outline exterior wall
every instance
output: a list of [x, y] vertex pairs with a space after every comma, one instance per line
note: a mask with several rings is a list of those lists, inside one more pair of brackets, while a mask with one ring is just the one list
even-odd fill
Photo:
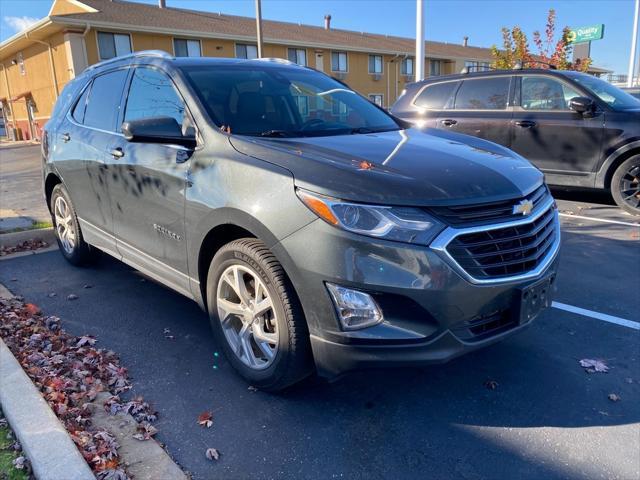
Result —
[[[45, 44], [34, 43], [20, 52], [23, 58], [25, 74], [21, 75], [19, 64], [12, 65], [12, 60], [17, 59], [18, 55], [14, 55], [1, 61], [2, 68], [6, 69], [6, 78], [3, 71], [0, 78], [0, 98], [6, 98], [8, 103], [9, 98], [15, 99], [12, 103], [13, 111], [7, 117], [10, 125], [15, 121], [23, 131], [22, 137], [26, 139], [31, 139], [31, 134], [28, 122], [27, 101], [31, 99], [34, 105], [34, 127], [36, 131], [36, 137], [40, 137], [39, 132], [47, 121], [57, 98], [56, 90], [52, 76], [48, 48]], [[57, 80], [56, 84], [58, 93], [71, 78], [66, 53], [63, 33], [56, 33], [45, 40], [52, 45], [53, 61]], [[7, 90], [6, 80], [8, 80], [11, 96]]]

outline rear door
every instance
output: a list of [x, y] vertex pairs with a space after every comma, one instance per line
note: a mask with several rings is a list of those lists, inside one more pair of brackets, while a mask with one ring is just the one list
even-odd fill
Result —
[[463, 80], [457, 90], [450, 110], [441, 112], [437, 120], [438, 128], [449, 129], [453, 131], [478, 137], [509, 147], [511, 140], [511, 121], [512, 113], [508, 103], [512, 76], [501, 75], [499, 76], [472, 78]]
[[583, 115], [570, 109], [569, 102], [572, 98], [585, 95], [567, 82], [550, 75], [531, 74], [518, 76], [517, 80], [513, 122], [515, 131], [511, 148], [531, 161], [539, 168], [551, 175], [550, 183], [558, 182], [572, 184], [570, 179], [555, 178], [555, 175], [570, 175], [578, 178], [594, 171], [601, 155], [604, 121], [604, 112], [596, 111], [594, 115]]
[[[184, 213], [190, 152], [183, 147], [169, 144], [129, 142], [121, 135], [112, 147], [114, 173], [109, 179], [113, 205], [114, 225], [118, 250], [125, 261], [166, 283], [186, 295], [190, 295], [186, 257], [186, 238]], [[182, 126], [185, 121], [185, 104], [169, 76], [163, 71], [155, 67], [139, 66], [133, 70], [121, 122], [156, 117], [173, 117]]]
[[409, 121], [419, 127], [437, 127], [437, 119], [443, 110], [450, 108], [454, 94], [460, 82], [458, 81], [444, 81], [446, 82], [430, 83], [422, 87], [414, 97], [412, 102], [408, 99], [399, 101], [392, 108], [392, 113], [405, 120]]
[[109, 175], [107, 157], [111, 145], [119, 135], [115, 131], [120, 102], [128, 73], [126, 69], [119, 69], [96, 76], [85, 88], [56, 132], [56, 165], [64, 183], [68, 190], [75, 208], [85, 240], [89, 243], [112, 253], [116, 251], [113, 236], [113, 220], [111, 208], [111, 195], [108, 184]]

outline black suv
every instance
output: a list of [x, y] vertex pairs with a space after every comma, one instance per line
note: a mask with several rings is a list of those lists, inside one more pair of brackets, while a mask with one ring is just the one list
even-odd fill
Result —
[[66, 86], [46, 127], [43, 144], [45, 189], [62, 255], [73, 264], [81, 264], [102, 250], [199, 303], [209, 314], [215, 337], [230, 363], [252, 384], [271, 391], [288, 386], [315, 369], [330, 378], [356, 368], [441, 362], [496, 341], [526, 327], [552, 299], [560, 238], [557, 209], [539, 171], [523, 158], [501, 146], [471, 137], [434, 130], [431, 135], [409, 127], [340, 83], [319, 72], [284, 61], [170, 57], [158, 52], [145, 52], [104, 62], [91, 68]]
[[522, 69], [518, 70], [493, 70], [433, 78], [408, 85], [405, 92], [390, 109], [394, 115], [423, 127], [433, 127], [480, 137], [505, 146], [524, 156], [545, 173], [547, 183], [554, 185], [609, 189], [617, 204], [631, 214], [640, 215], [640, 101], [618, 88], [593, 76], [577, 72], [540, 69]]

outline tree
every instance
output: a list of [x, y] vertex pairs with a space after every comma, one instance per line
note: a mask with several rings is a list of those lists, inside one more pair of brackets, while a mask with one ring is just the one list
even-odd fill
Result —
[[550, 68], [554, 67], [561, 70], [571, 70], [586, 71], [592, 62], [590, 58], [578, 60], [574, 63], [569, 60], [574, 47], [570, 40], [570, 27], [563, 27], [561, 38], [555, 41], [556, 19], [555, 10], [550, 9], [548, 13], [544, 39], [538, 30], [533, 33], [533, 39], [538, 51], [537, 55], [533, 55], [530, 50], [528, 40], [526, 35], [518, 25], [510, 29], [502, 27], [503, 49], [498, 49], [495, 45], [491, 47], [493, 59], [492, 67], [499, 69], [509, 69], [514, 68], [517, 62], [536, 68]]

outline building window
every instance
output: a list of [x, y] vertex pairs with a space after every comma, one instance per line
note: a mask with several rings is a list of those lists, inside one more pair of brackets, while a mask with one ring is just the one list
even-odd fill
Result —
[[437, 76], [442, 75], [442, 62], [439, 60], [430, 60], [429, 64], [430, 66], [430, 75], [433, 76]]
[[369, 94], [368, 97], [371, 102], [381, 107], [383, 107], [383, 95], [381, 94]]
[[131, 53], [132, 51], [130, 37], [128, 34], [118, 34], [102, 32], [98, 32], [98, 40], [99, 56], [101, 60], [104, 60]]
[[401, 64], [401, 74], [404, 75], [410, 76], [414, 75], [414, 59], [412, 58], [404, 58]]
[[348, 72], [347, 52], [332, 52], [332, 57], [331, 68], [333, 72]]
[[331, 107], [332, 113], [335, 116], [344, 116], [348, 113], [348, 109], [347, 105], [343, 102], [336, 99], [333, 99]]
[[174, 52], [176, 57], [201, 57], [201, 46], [199, 40], [195, 40], [181, 39], [175, 38], [173, 42], [174, 42]]
[[467, 60], [466, 62], [465, 60], [465, 67], [469, 69], [469, 71], [485, 71], [490, 70], [490, 62], [486, 62], [478, 61]]
[[307, 66], [306, 50], [302, 49], [288, 48], [288, 59], [292, 62], [302, 66]]
[[26, 71], [24, 63], [24, 60], [22, 52], [19, 52], [17, 55], [17, 61], [19, 68], [20, 73], [22, 76], [26, 75]]
[[254, 59], [258, 58], [258, 53], [256, 45], [244, 44], [236, 44], [235, 48], [236, 54], [236, 58], [247, 59]]
[[369, 55], [369, 65], [368, 70], [370, 74], [382, 74], [383, 70], [383, 57], [380, 55]]

